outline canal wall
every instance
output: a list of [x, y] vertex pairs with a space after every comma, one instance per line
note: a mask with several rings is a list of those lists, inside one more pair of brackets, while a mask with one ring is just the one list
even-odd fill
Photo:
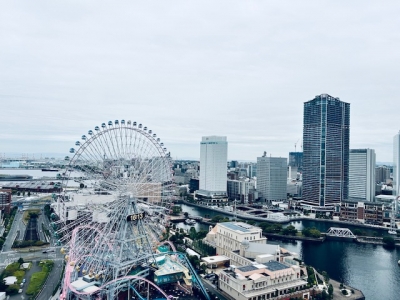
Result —
[[[178, 203], [209, 210], [217, 213], [229, 216], [233, 216], [240, 220], [252, 220], [262, 222], [268, 222], [285, 224], [289, 223], [293, 221], [302, 221], [304, 220], [337, 224], [342, 227], [348, 224], [355, 227], [365, 228], [373, 230], [387, 230], [386, 228], [378, 227], [374, 226], [343, 221], [322, 219], [317, 219], [306, 217], [289, 218], [288, 220], [273, 220], [241, 214], [237, 214], [227, 211], [214, 209], [206, 206], [193, 203], [182, 200], [176, 202]], [[325, 236], [325, 233], [322, 233], [323, 237], [319, 238], [313, 238], [298, 236], [290, 236], [268, 233], [263, 233], [264, 236], [278, 239], [287, 240], [296, 240], [318, 242], [324, 242], [326, 238], [333, 239], [338, 238], [336, 239], [345, 240], [351, 242], [365, 243], [372, 244], [379, 244], [383, 246], [382, 237], [361, 237], [353, 238], [339, 237]], [[197, 220], [201, 223], [209, 225], [215, 225], [215, 223], [203, 219], [201, 220]], [[395, 238], [396, 246], [400, 246], [400, 238]]]
[[226, 211], [221, 209], [214, 209], [210, 207], [197, 204], [189, 202], [182, 200], [180, 200], [176, 202], [179, 203], [184, 204], [186, 205], [200, 208], [209, 210], [217, 213], [222, 214], [229, 216], [235, 217], [240, 220], [240, 219], [245, 220], [264, 221], [275, 223], [279, 223], [283, 224], [292, 222], [293, 221], [300, 221], [307, 218], [298, 217], [294, 218], [290, 218], [282, 220], [266, 219], [268, 218], [262, 217], [258, 217], [252, 216], [245, 214], [239, 214], [231, 212]]
[[295, 240], [307, 241], [316, 242], [324, 242], [325, 238], [326, 237], [315, 238], [300, 236], [291, 236], [278, 234], [268, 233], [263, 233], [263, 236], [271, 238], [275, 238], [277, 239], [290, 241]]

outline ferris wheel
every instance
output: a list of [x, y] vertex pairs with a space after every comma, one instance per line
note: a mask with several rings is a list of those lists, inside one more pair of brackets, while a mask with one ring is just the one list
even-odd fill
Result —
[[146, 126], [129, 121], [121, 120], [122, 121], [115, 120], [115, 122], [102, 123], [101, 127], [97, 126], [93, 130], [89, 130], [87, 135], [82, 135], [81, 140], [74, 143], [79, 149], [71, 148], [69, 153], [74, 154], [70, 162], [70, 167], [74, 170], [79, 170], [83, 172], [87, 179], [92, 180], [92, 187], [102, 190], [117, 190], [121, 193], [131, 193], [136, 197], [149, 199], [151, 203], [160, 203], [164, 200], [158, 196], [158, 192], [152, 195], [151, 190], [161, 191], [160, 184], [168, 183], [172, 181], [172, 177], [170, 156], [163, 144], [152, 130], [148, 130]]
[[[66, 157], [67, 164], [63, 184], [64, 193], [58, 197], [53, 206], [56, 216], [55, 220], [52, 224], [56, 230], [57, 242], [65, 247], [61, 250], [66, 254], [67, 267], [64, 275], [62, 299], [68, 299], [72, 293], [81, 298], [90, 297], [94, 293], [106, 293], [110, 300], [126, 287], [133, 269], [143, 266], [141, 270], [135, 270], [135, 276], [145, 276], [148, 271], [145, 266], [155, 261], [154, 254], [165, 229], [169, 224], [169, 215], [174, 195], [174, 189], [170, 155], [156, 134], [140, 123], [122, 120], [116, 120], [95, 127], [75, 143], [76, 148], [70, 148], [71, 157]], [[96, 286], [102, 286], [107, 288], [97, 290], [83, 291], [79, 288], [79, 279], [86, 276], [96, 281]]]

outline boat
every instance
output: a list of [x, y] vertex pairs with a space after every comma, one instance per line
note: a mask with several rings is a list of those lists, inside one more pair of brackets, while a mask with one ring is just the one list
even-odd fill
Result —
[[41, 170], [45, 172], [45, 171], [50, 172], [59, 172], [59, 169], [51, 168], [42, 168]]
[[185, 222], [186, 224], [191, 225], [196, 224], [196, 221], [192, 219], [186, 219]]
[[393, 235], [397, 235], [397, 231], [396, 230], [392, 230], [392, 229], [388, 231], [388, 233]]
[[33, 176], [29, 175], [16, 175], [0, 174], [0, 181], [29, 181], [33, 179]]

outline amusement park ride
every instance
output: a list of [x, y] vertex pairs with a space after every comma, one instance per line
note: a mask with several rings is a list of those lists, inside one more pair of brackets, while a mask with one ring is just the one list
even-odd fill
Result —
[[[189, 293], [195, 288], [204, 295], [204, 299], [210, 299], [196, 273], [184, 255], [177, 252], [171, 243], [161, 247], [164, 232], [169, 225], [169, 215], [174, 196], [174, 189], [171, 158], [163, 144], [153, 131], [136, 122], [114, 120], [96, 127], [74, 144], [77, 148], [70, 148], [71, 157], [66, 157], [68, 164], [63, 183], [63, 192], [52, 205], [55, 212], [53, 226], [56, 230], [56, 237], [66, 260], [60, 299], [132, 299], [149, 299], [149, 295], [143, 292], [143, 286], [152, 287], [160, 299], [168, 299], [173, 298], [162, 290], [162, 283], [171, 283], [178, 284]], [[177, 275], [177, 269], [182, 271]]]

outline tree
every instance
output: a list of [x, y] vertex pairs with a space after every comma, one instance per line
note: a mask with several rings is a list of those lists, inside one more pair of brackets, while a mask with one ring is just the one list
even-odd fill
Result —
[[200, 269], [201, 269], [203, 273], [206, 271], [207, 267], [208, 266], [204, 263], [200, 265]]
[[5, 289], [7, 290], [5, 290], [8, 295], [17, 295], [18, 293], [19, 287], [20, 289], [19, 285], [15, 284], [14, 285], [10, 285]]
[[182, 212], [182, 208], [180, 206], [174, 205], [176, 206], [173, 206], [172, 210], [172, 214], [174, 215], [178, 215]]
[[279, 223], [275, 223], [274, 225], [273, 223], [273, 228], [274, 232], [281, 232], [281, 231], [283, 227], [283, 225]]
[[192, 263], [190, 264], [196, 268], [198, 267], [200, 263], [200, 258], [199, 260], [198, 256], [194, 255], [193, 256], [189, 255], [187, 255], [190, 263]]
[[386, 237], [383, 237], [382, 241], [384, 245], [385, 246], [389, 248], [394, 248], [395, 246], [395, 241], [393, 237], [389, 236], [384, 236]]
[[197, 233], [195, 227], [190, 227], [189, 234], [190, 239], [195, 240], [197, 236]]
[[282, 234], [285, 235], [295, 236], [297, 233], [297, 229], [292, 225], [290, 225], [286, 227], [282, 230]]
[[189, 215], [189, 213], [188, 212], [184, 212], [184, 215], [187, 219]]
[[329, 295], [328, 294], [324, 289], [321, 294], [322, 298], [321, 296], [321, 299], [325, 300], [329, 299]]
[[330, 284], [329, 283], [328, 292], [330, 299], [334, 298], [333, 297], [333, 286], [334, 285]]
[[196, 239], [201, 239], [205, 238], [208, 232], [207, 230], [201, 230], [198, 232], [197, 233]]
[[24, 262], [24, 260], [21, 256], [18, 260], [18, 262], [21, 266]]
[[320, 238], [321, 234], [321, 232], [317, 229], [314, 227], [312, 228], [304, 228], [302, 231], [302, 233], [305, 237]]
[[224, 218], [224, 217], [220, 215], [215, 215], [217, 216], [213, 216], [211, 220], [212, 222], [217, 223], [221, 222]]
[[324, 280], [327, 284], [328, 283], [330, 279], [328, 273], [326, 271], [322, 271], [321, 275], [322, 274], [324, 278]]

